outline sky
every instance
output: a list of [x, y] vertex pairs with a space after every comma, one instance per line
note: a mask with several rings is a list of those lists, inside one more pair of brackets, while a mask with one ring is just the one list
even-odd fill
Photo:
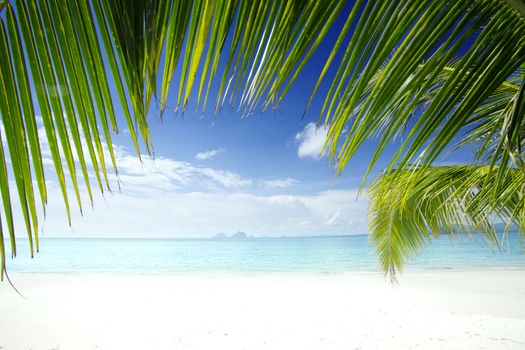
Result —
[[[49, 202], [41, 234], [45, 237], [208, 237], [221, 232], [228, 234], [242, 231], [254, 236], [319, 235], [357, 234], [366, 232], [367, 201], [364, 196], [357, 200], [356, 183], [351, 175], [336, 179], [329, 160], [319, 152], [327, 130], [312, 123], [300, 122], [288, 132], [275, 132], [272, 118], [264, 119], [260, 117], [235, 122], [242, 124], [236, 127], [223, 125], [219, 116], [214, 123], [207, 119], [164, 121], [152, 126], [153, 139], [162, 141], [161, 145], [155, 147], [155, 158], [143, 154], [140, 162], [123, 134], [114, 144], [119, 173], [120, 190], [115, 176], [110, 176], [112, 192], [101, 195], [95, 191], [94, 207], [90, 207], [85, 187], [81, 187], [81, 194], [84, 200], [84, 213], [80, 216], [71, 191], [72, 227], [68, 226], [59, 186], [55, 179], [48, 177]], [[42, 142], [43, 160], [49, 174], [52, 170], [52, 161], [48, 146]], [[206, 135], [186, 138], [189, 134]], [[43, 134], [43, 125], [38, 130]], [[22, 217], [15, 221], [22, 223]]]
[[[69, 196], [72, 207], [72, 227], [68, 226], [58, 182], [50, 175], [47, 180], [49, 199], [41, 234], [45, 237], [209, 237], [221, 232], [230, 235], [240, 230], [254, 236], [325, 235], [366, 234], [368, 205], [365, 194], [359, 197], [357, 191], [361, 178], [356, 172], [348, 171], [339, 177], [335, 176], [332, 162], [321, 150], [326, 134], [326, 127], [318, 126], [311, 120], [301, 120], [301, 114], [283, 109], [279, 111], [258, 114], [242, 119], [235, 113], [197, 118], [166, 117], [162, 120], [149, 120], [156, 156], [142, 155], [142, 163], [138, 160], [125, 130], [113, 140], [119, 174], [118, 178], [110, 175], [112, 192], [101, 195], [95, 191], [94, 206], [90, 207], [86, 190], [81, 190], [84, 206], [83, 216], [76, 208], [72, 191]], [[47, 175], [52, 173], [51, 156], [45, 142], [42, 143]], [[365, 164], [356, 164], [356, 170]], [[44, 131], [40, 124], [42, 136]]]
[[[184, 115], [175, 113], [176, 87], [180, 67], [176, 71], [168, 101], [168, 110], [162, 118], [154, 100], [148, 118], [154, 149], [154, 158], [143, 154], [141, 163], [134, 152], [121, 110], [116, 106], [121, 132], [113, 138], [117, 161], [119, 177], [111, 176], [112, 193], [96, 193], [93, 208], [89, 203], [86, 188], [81, 188], [84, 210], [81, 216], [70, 191], [70, 202], [72, 206], [72, 226], [68, 225], [61, 194], [51, 166], [51, 158], [43, 137], [43, 150], [49, 196], [45, 217], [41, 217], [41, 237], [209, 237], [219, 233], [230, 235], [238, 231], [257, 236], [351, 235], [367, 233], [368, 202], [365, 191], [358, 196], [358, 191], [374, 145], [374, 141], [367, 142], [341, 175], [336, 177], [333, 162], [321, 151], [326, 135], [326, 127], [316, 125], [323, 94], [329, 88], [329, 79], [325, 79], [311, 108], [304, 114], [304, 109], [311, 91], [342, 23], [340, 19], [304, 69], [299, 78], [276, 110], [258, 110], [252, 115], [245, 117], [233, 110], [226, 108], [216, 115], [210, 112], [202, 114], [192, 109], [192, 102]], [[392, 150], [387, 150], [385, 158], [380, 160], [372, 175], [378, 175]], [[20, 211], [15, 209], [18, 216], [17, 223], [23, 229]]]

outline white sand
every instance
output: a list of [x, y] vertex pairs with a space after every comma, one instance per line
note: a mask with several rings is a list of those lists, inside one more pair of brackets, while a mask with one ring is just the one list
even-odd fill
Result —
[[12, 279], [27, 298], [22, 300], [5, 282], [0, 285], [0, 350], [81, 349], [385, 349], [525, 349], [525, 270], [493, 270], [489, 271], [458, 271], [409, 273], [403, 275], [399, 287], [391, 288], [381, 276], [374, 274], [352, 274], [333, 276], [261, 276], [217, 277], [70, 275], [13, 275]]

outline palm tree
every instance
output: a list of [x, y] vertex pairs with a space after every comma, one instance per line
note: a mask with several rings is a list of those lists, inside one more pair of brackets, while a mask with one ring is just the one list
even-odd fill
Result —
[[[326, 146], [341, 172], [365, 140], [376, 136], [379, 142], [362, 185], [385, 148], [395, 137], [402, 140], [387, 168], [370, 186], [371, 214], [371, 238], [377, 249], [383, 270], [391, 275], [428, 242], [430, 234], [478, 231], [498, 243], [493, 224], [496, 217], [525, 231], [523, 142], [524, 138], [525, 4], [520, 0], [432, 1], [356, 1], [350, 5], [343, 1], [159, 0], [0, 0], [0, 112], [7, 146], [0, 140], [0, 190], [4, 212], [0, 219], [0, 239], [1, 277], [5, 271], [4, 227], [10, 238], [12, 255], [17, 255], [10, 192], [17, 192], [31, 249], [38, 251], [37, 207], [44, 209], [48, 200], [35, 112], [40, 112], [69, 218], [70, 208], [66, 182], [70, 182], [82, 212], [79, 183], [84, 184], [92, 202], [92, 186], [109, 191], [108, 164], [117, 172], [110, 135], [119, 131], [113, 103], [120, 103], [138, 156], [141, 146], [152, 152], [147, 121], [148, 109], [154, 97], [162, 107], [169, 102], [184, 111], [193, 92], [199, 107], [207, 106], [209, 96], [215, 95], [216, 112], [226, 103], [248, 113], [258, 107], [276, 107], [339, 17], [344, 16], [345, 22], [313, 90], [310, 103], [331, 66], [337, 67], [319, 119], [330, 127]], [[477, 147], [474, 164], [463, 166], [434, 167], [437, 157], [453, 147]], [[176, 101], [166, 101], [177, 64], [183, 67], [178, 81]], [[117, 98], [110, 93], [110, 81], [115, 86]], [[211, 90], [213, 80], [219, 83], [218, 91]], [[88, 174], [95, 173], [96, 183], [92, 184]], [[10, 188], [8, 176], [16, 183]], [[166, 62], [160, 67], [162, 54]]]

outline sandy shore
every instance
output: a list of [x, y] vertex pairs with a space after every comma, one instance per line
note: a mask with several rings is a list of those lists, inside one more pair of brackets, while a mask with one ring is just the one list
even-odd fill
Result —
[[403, 275], [399, 286], [391, 288], [380, 275], [355, 273], [333, 276], [275, 276], [269, 275], [228, 277], [69, 275], [12, 275], [12, 279], [27, 299], [22, 299], [11, 290], [7, 283], [0, 284], [0, 350], [30, 349], [34, 350], [123, 349], [525, 349], [525, 270], [493, 270], [489, 271], [451, 271], [413, 272]]

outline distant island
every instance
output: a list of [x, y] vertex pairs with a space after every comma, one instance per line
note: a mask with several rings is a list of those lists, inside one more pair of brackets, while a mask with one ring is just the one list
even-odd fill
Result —
[[239, 240], [253, 238], [246, 233], [241, 231], [239, 231], [235, 233], [228, 237], [225, 233], [218, 233], [213, 236], [212, 235], [212, 239], [222, 240], [224, 239], [228, 239]]
[[238, 232], [234, 234], [229, 238], [232, 239], [246, 239], [250, 237], [244, 232], [240, 231], [239, 231]]

